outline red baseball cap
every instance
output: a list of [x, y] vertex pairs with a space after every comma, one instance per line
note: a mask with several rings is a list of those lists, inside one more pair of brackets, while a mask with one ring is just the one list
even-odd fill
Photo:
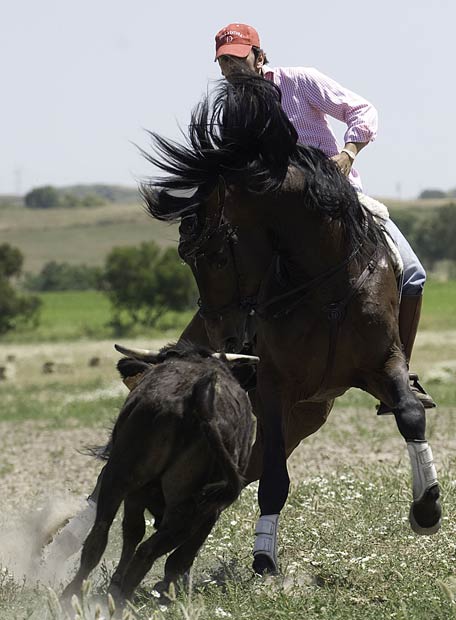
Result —
[[257, 31], [252, 27], [246, 24], [232, 23], [220, 30], [215, 36], [216, 48], [216, 59], [223, 55], [229, 55], [244, 58], [248, 56], [253, 46], [260, 47], [260, 40]]

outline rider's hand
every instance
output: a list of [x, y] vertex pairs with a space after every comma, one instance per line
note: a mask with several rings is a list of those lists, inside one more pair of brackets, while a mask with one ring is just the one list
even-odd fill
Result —
[[347, 176], [349, 175], [353, 162], [349, 155], [345, 152], [341, 152], [336, 155], [332, 156], [331, 158], [339, 167], [344, 175]]

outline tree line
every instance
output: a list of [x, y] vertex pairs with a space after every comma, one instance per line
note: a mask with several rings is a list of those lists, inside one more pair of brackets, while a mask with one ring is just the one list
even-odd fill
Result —
[[59, 188], [49, 185], [37, 187], [28, 192], [24, 197], [24, 206], [31, 209], [45, 209], [101, 206], [108, 203], [120, 202], [125, 203], [138, 201], [138, 193], [136, 188], [131, 188], [118, 186], [98, 184], [91, 185], [76, 185], [63, 188]]
[[420, 212], [420, 209], [408, 210], [402, 209], [390, 210], [390, 214], [428, 271], [433, 270], [439, 261], [447, 261], [456, 262], [456, 202]]
[[26, 293], [20, 288], [35, 292], [94, 289], [102, 291], [108, 298], [111, 304], [111, 317], [109, 323], [115, 333], [125, 333], [133, 324], [153, 328], [167, 310], [183, 311], [194, 307], [197, 295], [193, 277], [189, 268], [183, 264], [174, 248], [162, 249], [153, 241], [143, 243], [138, 246], [113, 248], [106, 258], [103, 267], [90, 267], [52, 261], [46, 264], [38, 275], [22, 275], [23, 257], [21, 251], [7, 244], [0, 245], [0, 335], [23, 325], [38, 325], [41, 302], [38, 296], [30, 292]]

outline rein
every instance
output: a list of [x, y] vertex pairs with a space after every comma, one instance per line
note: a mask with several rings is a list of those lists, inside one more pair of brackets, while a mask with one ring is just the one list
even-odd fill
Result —
[[[237, 233], [237, 229], [228, 223], [225, 223], [220, 226], [224, 235], [224, 239], [228, 246], [237, 277], [237, 294], [232, 301], [218, 308], [211, 307], [207, 305], [199, 298], [197, 302], [199, 307], [198, 315], [203, 319], [222, 320], [225, 314], [234, 309], [240, 309], [250, 314], [254, 313], [256, 298], [251, 296], [244, 296], [241, 291], [238, 264], [236, 257], [235, 247], [238, 242]], [[200, 251], [197, 256], [205, 256], [204, 252]], [[213, 235], [206, 240], [208, 241]], [[223, 222], [223, 215], [221, 219]]]
[[272, 297], [259, 306], [256, 306], [255, 313], [263, 318], [267, 318], [268, 314], [267, 310], [273, 305], [284, 301], [300, 292], [301, 296], [295, 301], [289, 305], [276, 311], [272, 314], [272, 318], [276, 319], [287, 315], [302, 303], [307, 295], [315, 289], [322, 283], [330, 279], [338, 273], [354, 259], [361, 249], [360, 243], [344, 261], [330, 268], [309, 281], [279, 295]]
[[205, 247], [216, 235], [220, 234], [230, 250], [231, 259], [237, 276], [238, 295], [234, 297], [232, 301], [222, 306], [216, 308], [209, 306], [202, 301], [201, 297], [196, 301], [199, 308], [198, 314], [203, 319], [222, 320], [225, 314], [234, 309], [240, 309], [249, 313], [250, 315], [254, 313], [256, 298], [251, 296], [243, 296], [239, 282], [240, 281], [238, 263], [236, 256], [235, 247], [238, 242], [237, 232], [237, 228], [224, 220], [224, 214], [225, 192], [219, 203], [219, 208], [216, 217], [210, 220], [209, 223], [194, 246], [184, 251], [183, 254], [185, 260], [193, 259], [195, 269], [197, 272], [196, 258], [206, 256]]

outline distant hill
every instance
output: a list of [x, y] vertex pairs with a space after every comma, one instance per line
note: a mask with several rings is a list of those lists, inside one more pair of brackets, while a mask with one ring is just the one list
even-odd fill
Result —
[[[33, 210], [25, 207], [23, 203], [0, 202], [0, 239], [20, 249], [25, 258], [24, 270], [31, 273], [38, 273], [46, 262], [52, 261], [97, 266], [102, 265], [107, 254], [115, 246], [137, 245], [143, 241], [155, 240], [160, 246], [177, 245], [178, 233], [177, 226], [158, 221], [149, 216], [140, 201], [139, 195], [135, 193], [135, 200], [114, 202], [105, 201], [104, 205], [87, 208], [83, 207], [43, 209]], [[133, 190], [131, 194], [123, 194], [132, 198]]]
[[[120, 203], [124, 204], [135, 203], [139, 202], [139, 197], [138, 188], [118, 185], [98, 184], [78, 184], [61, 187], [53, 187], [60, 196], [72, 196], [80, 200], [90, 197], [96, 196], [101, 199], [104, 203]], [[16, 195], [0, 195], [0, 209], [5, 207], [24, 206], [24, 197]]]
[[[148, 215], [135, 188], [97, 184], [93, 185], [79, 185], [58, 189], [63, 192], [72, 191], [82, 198], [87, 193], [97, 192], [105, 204], [88, 208], [82, 207], [38, 209], [29, 209], [15, 196], [0, 196], [0, 238], [21, 250], [25, 258], [24, 271], [37, 274], [48, 261], [65, 262], [75, 265], [101, 266], [112, 247], [137, 245], [143, 241], [154, 240], [162, 246], [177, 245], [179, 235], [178, 226], [157, 221]], [[455, 201], [444, 199], [406, 201], [384, 199], [393, 218], [420, 255], [421, 250], [415, 234], [417, 226], [438, 208]]]

